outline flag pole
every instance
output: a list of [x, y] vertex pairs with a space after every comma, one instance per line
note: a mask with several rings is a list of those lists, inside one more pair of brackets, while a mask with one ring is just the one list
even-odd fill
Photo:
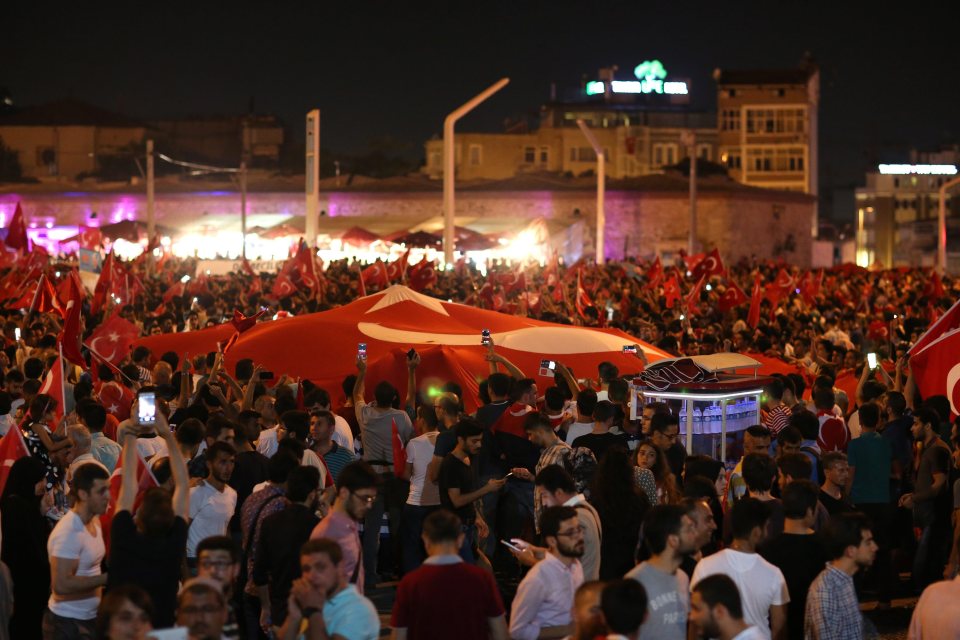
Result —
[[62, 348], [62, 341], [58, 343], [59, 355], [59, 365], [61, 369], [61, 384], [60, 382], [61, 390], [61, 410], [65, 416], [66, 415], [65, 404], [65, 376], [63, 355]]

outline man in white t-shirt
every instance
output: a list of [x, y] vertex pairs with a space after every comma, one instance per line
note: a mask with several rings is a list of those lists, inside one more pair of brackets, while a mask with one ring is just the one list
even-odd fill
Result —
[[592, 432], [594, 425], [593, 412], [597, 403], [597, 392], [591, 389], [585, 389], [578, 392], [576, 403], [578, 416], [577, 421], [571, 424], [568, 429], [566, 439], [566, 443], [571, 445], [576, 438]]
[[51, 583], [51, 594], [43, 620], [43, 634], [45, 638], [69, 638], [92, 637], [96, 635], [95, 624], [101, 589], [107, 582], [107, 574], [101, 574], [101, 564], [104, 558], [105, 550], [99, 516], [106, 511], [109, 501], [109, 475], [100, 464], [88, 463], [76, 468], [73, 475], [73, 492], [75, 504], [58, 523], [48, 538], [47, 547], [50, 561]]
[[691, 595], [691, 608], [690, 613], [691, 629], [697, 638], [707, 639], [714, 638], [718, 640], [762, 640], [767, 637], [755, 626], [750, 626], [744, 621], [742, 603], [737, 587], [731, 578], [723, 574], [715, 574], [700, 581], [694, 588]]
[[[354, 440], [352, 432], [348, 423], [343, 417], [333, 413], [335, 422], [334, 427], [335, 429], [331, 437], [333, 441], [350, 452], [354, 453]], [[331, 412], [331, 402], [329, 394], [326, 390], [318, 387], [309, 393], [305, 399], [305, 409], [309, 412], [319, 410]]]
[[744, 498], [735, 504], [731, 513], [733, 533], [733, 541], [730, 547], [702, 559], [696, 566], [690, 583], [695, 590], [698, 582], [705, 577], [717, 574], [726, 574], [738, 587], [742, 600], [744, 618], [747, 623], [756, 627], [767, 638], [775, 638], [785, 631], [787, 605], [790, 600], [785, 580], [779, 568], [766, 561], [757, 553], [756, 548], [763, 540], [769, 515], [768, 504], [753, 498]]
[[436, 408], [422, 404], [417, 411], [416, 429], [423, 434], [407, 442], [406, 453], [407, 462], [402, 477], [411, 481], [408, 497], [404, 506], [401, 531], [402, 555], [404, 574], [408, 573], [419, 567], [425, 558], [425, 554], [421, 540], [422, 523], [430, 513], [438, 508], [440, 501], [438, 484], [427, 479], [427, 471], [433, 457], [438, 431], [439, 422]]
[[236, 508], [237, 500], [236, 491], [227, 485], [234, 468], [236, 452], [230, 443], [216, 441], [204, 453], [208, 468], [208, 476], [197, 486], [190, 490], [190, 526], [188, 531], [187, 550], [188, 563], [191, 567], [196, 565], [196, 551], [198, 543], [206, 537], [226, 535], [228, 523]]

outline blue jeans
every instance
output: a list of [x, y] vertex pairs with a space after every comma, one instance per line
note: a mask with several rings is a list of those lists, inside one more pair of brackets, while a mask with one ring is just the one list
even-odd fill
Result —
[[426, 556], [421, 538], [423, 522], [429, 514], [438, 509], [440, 505], [426, 506], [413, 505], [404, 503], [400, 533], [402, 546], [401, 551], [402, 568], [404, 574], [411, 572], [422, 564]]
[[939, 523], [935, 523], [923, 527], [914, 558], [913, 569], [913, 579], [915, 591], [919, 594], [929, 585], [942, 579], [942, 574], [949, 550], [950, 540], [950, 531], [949, 527]]
[[476, 563], [477, 557], [474, 551], [477, 541], [477, 528], [475, 524], [468, 524], [466, 525], [461, 525], [461, 530], [464, 534], [464, 540], [459, 553], [460, 557], [467, 563], [472, 564]]

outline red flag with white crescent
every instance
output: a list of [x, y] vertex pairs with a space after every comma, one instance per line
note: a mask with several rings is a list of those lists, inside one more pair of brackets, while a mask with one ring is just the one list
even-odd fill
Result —
[[123, 452], [117, 462], [117, 466], [112, 472], [109, 483], [110, 498], [106, 512], [101, 515], [100, 519], [105, 547], [109, 550], [111, 524], [116, 511], [123, 480], [122, 470], [123, 466], [123, 456], [131, 452], [135, 453], [138, 459], [136, 468], [137, 482], [137, 494], [134, 502], [133, 513], [137, 510], [142, 502], [145, 492], [149, 489], [160, 486], [138, 449], [133, 448]]

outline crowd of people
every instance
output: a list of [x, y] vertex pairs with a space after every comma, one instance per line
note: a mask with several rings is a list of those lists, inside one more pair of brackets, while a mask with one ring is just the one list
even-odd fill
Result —
[[[259, 363], [242, 359], [228, 372], [221, 352], [193, 356], [138, 347], [117, 368], [94, 358], [63, 371], [63, 389], [43, 387], [58, 359], [59, 315], [10, 308], [0, 362], [0, 431], [6, 453], [22, 438], [24, 454], [2, 461], [9, 468], [0, 498], [0, 639], [144, 638], [149, 630], [183, 627], [188, 638], [378, 638], [382, 621], [369, 596], [395, 588], [389, 625], [395, 638], [704, 638], [861, 638], [874, 633], [859, 604], [868, 598], [888, 607], [895, 596], [922, 594], [911, 621], [910, 637], [946, 637], [960, 628], [947, 603], [959, 591], [960, 435], [951, 423], [951, 399], [919, 396], [905, 350], [950, 303], [952, 282], [918, 270], [805, 273], [770, 264], [732, 264], [724, 275], [706, 274], [693, 287], [682, 262], [669, 268], [631, 263], [533, 267], [521, 271], [528, 284], [516, 288], [505, 265], [493, 265], [485, 277], [467, 265], [439, 273], [421, 287], [425, 294], [558, 322], [616, 326], [677, 356], [732, 351], [756, 353], [794, 365], [796, 373], [775, 376], [766, 388], [759, 418], [736, 443], [736, 464], [688, 453], [680, 442], [679, 405], [649, 402], [632, 418], [628, 381], [608, 362], [585, 384], [559, 361], [556, 378], [531, 378], [489, 344], [479, 410], [465, 414], [462, 389], [449, 381], [439, 394], [419, 393], [416, 351], [407, 358], [407, 389], [368, 377], [363, 357], [339, 390], [262, 379]], [[190, 261], [169, 260], [137, 271], [139, 290], [96, 314], [86, 301], [82, 310], [88, 335], [115, 312], [137, 325], [142, 335], [199, 330], [239, 310], [250, 316], [261, 305], [299, 315], [348, 303], [366, 289], [358, 264], [330, 263], [317, 290], [271, 300], [272, 275], [243, 273], [198, 279]], [[773, 284], [786, 272], [793, 292], [765, 295], [752, 319], [746, 302], [721, 310], [726, 292], [758, 276]], [[673, 279], [690, 290], [677, 305], [665, 305]], [[857, 380], [854, 398], [834, 385], [845, 370]], [[893, 372], [867, 365], [865, 353], [874, 352]], [[195, 280], [168, 296], [184, 274]], [[156, 411], [140, 411], [150, 398]]]

